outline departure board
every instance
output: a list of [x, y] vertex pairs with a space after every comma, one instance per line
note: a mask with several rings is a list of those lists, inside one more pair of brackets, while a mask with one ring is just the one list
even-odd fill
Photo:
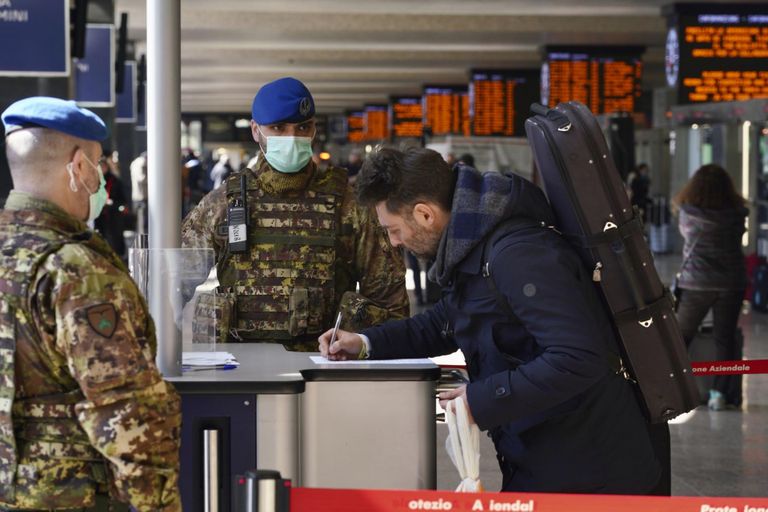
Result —
[[429, 85], [424, 87], [422, 100], [423, 104], [424, 125], [425, 129], [429, 129], [432, 135], [460, 134], [470, 136], [469, 97], [468, 88], [464, 86], [435, 86]]
[[347, 114], [347, 138], [349, 143], [358, 143], [364, 141], [364, 112], [351, 112]]
[[553, 106], [561, 102], [576, 100], [588, 106], [593, 113], [597, 114], [617, 112], [636, 112], [637, 102], [641, 94], [642, 54], [645, 48], [639, 47], [546, 47], [545, 58], [541, 72], [541, 97], [542, 103]]
[[381, 141], [389, 138], [388, 115], [388, 105], [366, 105], [364, 108], [364, 134], [363, 139], [366, 141]]
[[423, 112], [422, 99], [419, 97], [391, 97], [389, 105], [389, 115], [392, 137], [397, 138], [404, 138], [413, 137], [420, 138], [423, 134]]
[[677, 4], [665, 11], [671, 24], [667, 35], [665, 68], [668, 85], [677, 88], [679, 104], [686, 104], [704, 102], [737, 101], [768, 97], [768, 6], [764, 4]]
[[477, 136], [525, 136], [524, 123], [529, 116], [531, 103], [538, 102], [540, 97], [540, 70], [473, 70], [471, 74], [470, 91], [470, 110], [472, 122], [472, 133]]

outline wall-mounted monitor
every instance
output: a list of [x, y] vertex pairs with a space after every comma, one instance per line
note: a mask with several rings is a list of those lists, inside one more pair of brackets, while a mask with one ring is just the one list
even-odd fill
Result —
[[390, 98], [389, 107], [389, 117], [392, 137], [396, 139], [401, 138], [421, 138], [423, 134], [423, 111], [422, 98], [417, 96], [395, 96]]
[[544, 60], [541, 71], [541, 103], [554, 106], [561, 102], [576, 100], [588, 106], [593, 113], [598, 114], [618, 112], [634, 113], [638, 110], [638, 100], [641, 94], [642, 60], [643, 47], [585, 46], [546, 46], [544, 53]]
[[530, 112], [530, 105], [540, 100], [540, 70], [471, 70], [470, 83], [470, 109], [472, 121], [472, 134], [478, 136], [525, 136], [524, 123]]
[[424, 128], [433, 135], [445, 135], [454, 134], [470, 136], [469, 100], [468, 86], [446, 85], [424, 85], [422, 101], [424, 120]]
[[364, 139], [364, 111], [347, 112], [347, 139], [349, 143], [361, 143]]
[[730, 101], [740, 101], [768, 97], [768, 4], [721, 4], [675, 4], [666, 7], [664, 11], [669, 21], [666, 43], [665, 71], [668, 85], [677, 89], [677, 100], [679, 104]]

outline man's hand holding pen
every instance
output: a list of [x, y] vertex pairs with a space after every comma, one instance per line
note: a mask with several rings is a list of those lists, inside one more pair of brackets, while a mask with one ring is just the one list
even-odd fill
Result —
[[357, 334], [337, 329], [336, 338], [333, 342], [332, 337], [334, 329], [329, 329], [318, 338], [320, 354], [330, 360], [357, 360], [363, 347], [363, 342], [361, 337]]

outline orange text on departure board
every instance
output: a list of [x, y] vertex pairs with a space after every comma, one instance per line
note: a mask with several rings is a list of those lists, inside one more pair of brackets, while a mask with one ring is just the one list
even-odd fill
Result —
[[627, 112], [634, 112], [639, 89], [642, 67], [639, 59], [600, 58], [593, 57], [573, 60], [549, 60], [549, 104], [553, 105], [573, 100], [583, 103], [596, 113]]
[[516, 83], [512, 79], [507, 80], [502, 77], [495, 79], [477, 79], [473, 81], [474, 93], [474, 103], [473, 134], [481, 136], [498, 135], [513, 136], [516, 117], [514, 99]]
[[431, 92], [428, 88], [425, 92], [425, 125], [430, 127], [433, 135], [462, 134], [469, 135], [469, 98], [466, 92], [443, 90]]
[[364, 137], [364, 119], [362, 114], [360, 115], [352, 115], [347, 117], [348, 135], [348, 140], [353, 143], [362, 142]]
[[392, 131], [394, 137], [421, 137], [423, 133], [423, 120], [422, 122], [423, 112], [421, 101], [415, 101], [406, 103], [395, 102], [392, 106]]
[[[681, 56], [681, 60], [692, 57], [695, 68], [703, 70], [681, 78], [687, 101], [696, 102], [743, 101], [751, 99], [768, 97], [768, 26], [697, 26], [685, 26], [684, 35], [684, 42], [691, 47], [690, 56]], [[738, 59], [743, 59], [744, 64], [739, 64]], [[763, 59], [761, 63], [754, 59]], [[736, 67], [743, 69], [732, 69]]]
[[381, 109], [377, 110], [366, 110], [364, 123], [365, 127], [364, 134], [364, 140], [371, 141], [376, 141], [386, 139], [388, 138], [388, 114], [386, 109]]

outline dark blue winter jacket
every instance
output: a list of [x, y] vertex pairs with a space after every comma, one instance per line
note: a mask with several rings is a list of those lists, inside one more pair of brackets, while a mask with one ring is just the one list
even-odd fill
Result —
[[[465, 167], [459, 171], [450, 221], [440, 245], [437, 260], [429, 274], [444, 286], [443, 298], [432, 309], [408, 319], [391, 322], [362, 331], [371, 340], [372, 356], [376, 359], [435, 356], [463, 350], [471, 380], [466, 392], [471, 413], [481, 429], [488, 430], [494, 441], [504, 476], [503, 491], [641, 494], [649, 492], [659, 480], [660, 471], [632, 385], [615, 372], [618, 350], [609, 319], [589, 274], [576, 253], [557, 232], [542, 225], [552, 224], [552, 213], [541, 190], [522, 178], [494, 173], [482, 174]], [[489, 284], [491, 278], [512, 310], [511, 316]], [[482, 270], [488, 261], [488, 277]]]

